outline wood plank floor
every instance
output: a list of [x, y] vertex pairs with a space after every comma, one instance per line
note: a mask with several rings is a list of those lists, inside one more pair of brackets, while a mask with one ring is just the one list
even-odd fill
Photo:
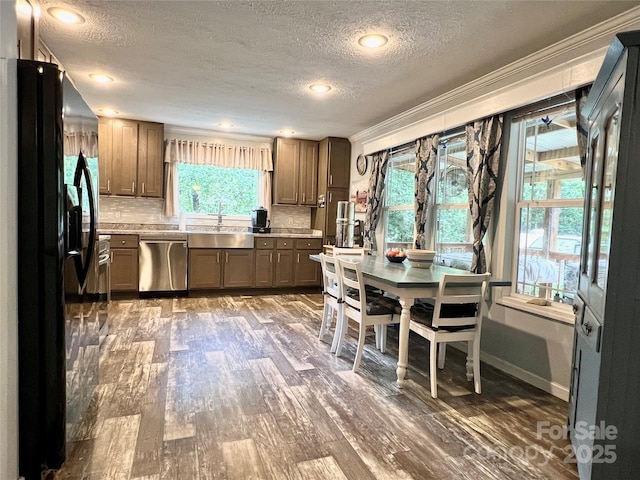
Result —
[[79, 438], [55, 479], [293, 479], [297, 480], [448, 479], [578, 479], [575, 465], [564, 461], [570, 450], [567, 440], [555, 440], [536, 432], [537, 421], [564, 426], [568, 404], [483, 364], [482, 395], [476, 395], [464, 374], [464, 355], [450, 347], [445, 370], [439, 372], [439, 399], [429, 397], [427, 341], [411, 336], [408, 384], [403, 390], [395, 386], [397, 334], [390, 328], [386, 354], [376, 351], [373, 336], [368, 338], [359, 374], [352, 374], [355, 338], [347, 340], [341, 359], [329, 354], [329, 335], [322, 342], [317, 339], [322, 309], [322, 296], [318, 294], [243, 296], [118, 300], [109, 307], [110, 331], [101, 351], [99, 383], [88, 414], [79, 429]]

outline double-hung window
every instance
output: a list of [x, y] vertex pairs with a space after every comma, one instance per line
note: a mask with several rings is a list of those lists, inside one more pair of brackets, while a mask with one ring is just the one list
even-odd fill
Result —
[[392, 150], [390, 156], [387, 169], [385, 193], [385, 250], [391, 248], [412, 248], [414, 236], [415, 212], [415, 199], [414, 195], [415, 185], [415, 147], [412, 143]]
[[471, 265], [473, 240], [466, 172], [466, 133], [458, 132], [441, 138], [438, 154], [437, 169], [434, 178], [436, 182], [435, 189], [435, 232], [434, 241], [437, 254], [437, 262], [457, 268], [468, 270]]
[[517, 229], [514, 246], [516, 252], [513, 285], [514, 293], [567, 303], [571, 303], [577, 287], [582, 231], [584, 187], [577, 143], [575, 103], [565, 98], [561, 104], [557, 102], [554, 106], [538, 109], [528, 114], [514, 118], [511, 129], [510, 141], [517, 141], [519, 175], [516, 214]]

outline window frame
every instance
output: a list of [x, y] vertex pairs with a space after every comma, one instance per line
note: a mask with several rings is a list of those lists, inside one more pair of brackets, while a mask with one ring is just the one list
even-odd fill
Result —
[[[401, 205], [394, 205], [392, 206], [388, 204], [389, 196], [390, 184], [392, 176], [390, 175], [393, 163], [403, 161], [405, 156], [409, 154], [413, 155], [414, 161], [413, 178], [415, 178], [415, 143], [411, 142], [392, 149], [390, 153], [387, 168], [387, 174], [385, 180], [386, 183], [384, 191], [384, 203], [382, 215], [383, 233], [383, 251], [387, 251], [389, 248], [413, 248], [416, 234], [415, 225], [415, 180], [414, 181], [412, 192], [413, 200], [411, 204]], [[391, 211], [409, 211], [413, 212], [413, 219], [411, 241], [407, 242], [388, 242], [388, 228], [389, 216]], [[407, 247], [402, 246], [398, 247], [395, 244], [400, 244], [407, 245]], [[394, 160], [394, 155], [397, 157]], [[395, 245], [390, 246], [390, 243]]]
[[[519, 283], [518, 279], [522, 237], [522, 228], [521, 221], [523, 213], [526, 209], [579, 208], [584, 209], [584, 191], [582, 198], [566, 198], [524, 199], [526, 155], [527, 145], [527, 133], [526, 120], [535, 116], [544, 117], [546, 112], [566, 107], [571, 107], [573, 102], [568, 96], [562, 95], [536, 104], [530, 105], [512, 113], [507, 120], [510, 122], [509, 129], [509, 153], [506, 159], [507, 162], [511, 161], [515, 154], [516, 172], [516, 180], [513, 210], [514, 225], [511, 245], [512, 253], [510, 297], [518, 301], [526, 302], [532, 299], [541, 297], [524, 293], [518, 292]], [[554, 301], [552, 294], [551, 298], [543, 297], [560, 311], [567, 313], [571, 312], [571, 300], [567, 300], [568, 303]], [[555, 281], [549, 289], [552, 293], [559, 286]], [[576, 252], [576, 260], [580, 262], [580, 252]], [[571, 299], [577, 294], [575, 290], [570, 293]], [[545, 224], [544, 231], [548, 230], [550, 226]], [[582, 229], [581, 227], [578, 236], [581, 236]], [[582, 217], [584, 222], [584, 210]]]

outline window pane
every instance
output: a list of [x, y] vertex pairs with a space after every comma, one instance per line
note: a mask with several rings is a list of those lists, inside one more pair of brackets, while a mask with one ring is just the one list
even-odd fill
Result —
[[466, 176], [466, 139], [465, 135], [460, 135], [443, 141], [439, 149], [438, 156], [437, 195], [437, 204], [467, 204], [469, 200]]
[[386, 248], [399, 247], [410, 247], [413, 241], [414, 225], [414, 210], [387, 210], [387, 220], [385, 240]]
[[470, 270], [472, 259], [472, 248], [473, 244], [468, 232], [470, 232], [469, 223], [470, 216], [468, 205], [464, 208], [448, 209], [439, 207], [437, 211], [436, 249], [437, 255], [436, 261], [441, 264], [466, 270]]
[[521, 208], [521, 225], [516, 292], [543, 298], [560, 300], [565, 297], [572, 298], [577, 286], [581, 245], [582, 207]]
[[522, 120], [524, 128], [524, 150], [521, 155], [524, 160], [524, 172], [521, 199], [526, 200], [538, 200], [558, 198], [583, 198], [583, 187], [577, 186], [582, 177], [577, 142], [575, 111], [573, 104], [568, 104], [563, 106], [550, 109]]
[[389, 164], [387, 172], [387, 181], [386, 204], [389, 206], [398, 206], [413, 205], [414, 201], [415, 179], [415, 154], [411, 151], [406, 151], [393, 156]]
[[219, 205], [222, 204], [222, 214], [227, 215], [249, 216], [252, 210], [258, 206], [258, 178], [259, 172], [255, 170], [227, 168], [207, 165], [192, 165], [179, 163], [178, 168], [179, 202], [181, 210], [188, 213], [217, 214], [219, 209]]

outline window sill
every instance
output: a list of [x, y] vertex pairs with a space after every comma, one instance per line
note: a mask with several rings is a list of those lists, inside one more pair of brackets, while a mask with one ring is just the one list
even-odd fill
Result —
[[575, 317], [570, 307], [566, 305], [554, 305], [553, 301], [552, 304], [547, 306], [541, 306], [527, 303], [527, 300], [515, 297], [508, 296], [504, 296], [496, 300], [496, 303], [505, 307], [514, 309], [528, 313], [561, 323], [570, 325], [574, 325], [575, 321]]

